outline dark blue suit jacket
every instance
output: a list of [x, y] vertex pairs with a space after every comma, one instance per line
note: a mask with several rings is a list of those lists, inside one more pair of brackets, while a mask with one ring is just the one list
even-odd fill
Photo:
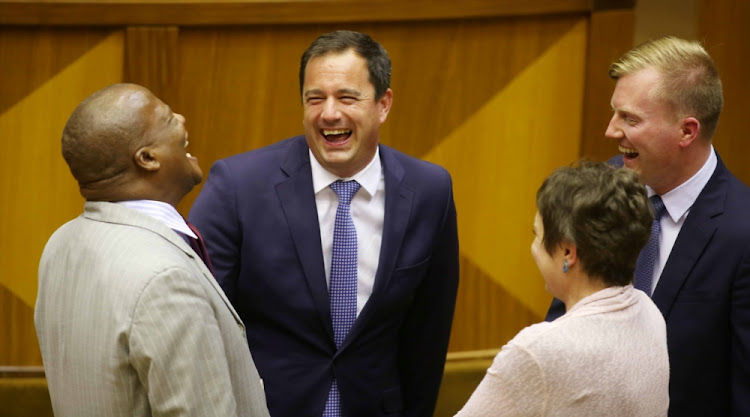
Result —
[[[715, 172], [694, 203], [682, 227], [653, 294], [652, 298], [665, 317], [670, 361], [670, 404], [669, 415], [674, 417], [723, 416], [750, 416], [750, 189], [730, 173], [719, 157]], [[564, 305], [555, 299], [546, 320], [553, 320], [564, 313]]]
[[443, 168], [379, 145], [386, 189], [384, 226], [380, 257], [372, 294], [340, 349], [335, 348], [308, 148], [304, 136], [297, 136], [269, 146], [215, 162], [205, 185], [188, 216], [205, 238], [218, 281], [246, 324], [249, 346], [265, 386], [269, 409], [273, 417], [321, 416], [334, 375], [338, 383], [345, 416], [432, 416], [445, 361], [458, 283], [458, 247], [456, 217], [450, 176]]

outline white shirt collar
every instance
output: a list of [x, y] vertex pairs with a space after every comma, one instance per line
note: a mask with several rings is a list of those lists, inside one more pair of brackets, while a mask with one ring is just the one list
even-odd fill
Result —
[[168, 227], [192, 238], [197, 239], [197, 237], [189, 227], [184, 219], [172, 205], [164, 202], [152, 200], [132, 200], [128, 201], [120, 201], [116, 203], [133, 209], [160, 221]]
[[339, 177], [325, 169], [314, 156], [310, 149], [309, 152], [313, 184], [315, 194], [318, 194], [321, 190], [326, 189], [329, 185], [337, 180], [341, 179], [346, 181], [351, 180], [356, 180], [364, 191], [371, 197], [375, 195], [382, 173], [382, 168], [379, 156], [379, 146], [374, 156], [370, 163], [363, 169], [351, 177], [343, 178]]
[[[711, 147], [709, 157], [699, 171], [686, 181], [677, 187], [660, 196], [671, 219], [676, 223], [685, 215], [692, 206], [705, 186], [708, 182], [713, 174], [717, 165], [717, 158], [712, 145]], [[649, 197], [656, 193], [647, 185], [647, 190]]]

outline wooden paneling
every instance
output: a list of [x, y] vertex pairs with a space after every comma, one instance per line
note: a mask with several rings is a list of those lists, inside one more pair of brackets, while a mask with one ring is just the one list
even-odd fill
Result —
[[[497, 16], [542, 15], [549, 14], [588, 13], [591, 7], [590, 0], [411, 0], [407, 1], [397, 0], [236, 0], [214, 1], [166, 0], [158, 1], [126, 0], [72, 0], [51, 0], [41, 1], [19, 0], [2, 0], [0, 4], [0, 24], [43, 25], [229, 25], [264, 24], [341, 23], [382, 21], [386, 22], [466, 18], [481, 18]], [[596, 2], [606, 5], [624, 3], [610, 0]]]
[[2, 63], [2, 80], [0, 80], [0, 114], [12, 106], [75, 60], [103, 39], [109, 31], [101, 30], [86, 30], [54, 27], [29, 29], [25, 28], [0, 27], [0, 63]]
[[41, 354], [39, 349], [34, 326], [33, 307], [25, 303], [0, 284], [0, 319], [2, 323], [0, 327], [0, 367], [9, 365], [20, 366], [42, 366]]
[[179, 29], [175, 26], [136, 26], [125, 28], [125, 49], [123, 81], [141, 85], [149, 89], [158, 97], [167, 102], [173, 101], [175, 94], [176, 77], [178, 73], [178, 52], [177, 48]]
[[605, 138], [604, 133], [612, 116], [610, 99], [615, 85], [608, 75], [609, 66], [632, 47], [634, 24], [634, 16], [632, 10], [616, 10], [592, 13], [590, 20], [585, 95], [583, 112], [581, 148], [581, 156], [594, 160], [607, 160], [618, 152], [616, 142]]
[[[461, 256], [461, 278], [449, 348], [449, 352], [457, 352], [482, 349], [495, 349], [501, 347], [516, 335], [523, 328], [543, 320], [543, 318], [526, 307], [509, 293], [490, 276], [465, 256]], [[522, 279], [537, 280], [542, 280], [541, 275], [535, 274]], [[550, 295], [547, 301], [553, 300]]]
[[750, 143], [747, 138], [747, 120], [750, 113], [750, 87], [747, 80], [747, 70], [750, 66], [750, 2], [743, 0], [719, 0], [713, 1], [699, 0], [699, 22], [698, 26], [699, 38], [713, 57], [718, 68], [723, 82], [724, 107], [713, 143], [727, 167], [746, 184], [750, 185], [750, 165], [747, 161], [750, 154]]
[[[0, 284], [4, 292], [1, 298], [0, 327], [8, 329], [0, 343], [9, 349], [0, 351], [0, 365], [41, 365], [33, 325], [33, 308], [36, 296], [38, 263], [45, 243], [56, 228], [81, 213], [83, 201], [61, 155], [60, 136], [68, 116], [79, 102], [95, 90], [122, 79], [122, 33], [87, 29], [52, 31], [41, 27], [10, 31], [17, 41], [1, 44], [0, 56], [12, 50], [15, 65], [26, 67], [26, 72], [15, 72], [16, 79], [0, 78], [3, 89], [16, 89], [7, 85], [17, 83], [27, 88], [0, 113], [0, 202], [0, 234], [6, 238], [0, 240]], [[30, 46], [21, 51], [16, 44]], [[9, 33], [0, 30], [0, 39]], [[50, 45], [65, 45], [56, 50]], [[91, 39], [102, 39], [93, 45]]]
[[[368, 32], [388, 50], [393, 62], [394, 107], [381, 133], [382, 142], [412, 155], [445, 165], [453, 174], [461, 231], [461, 285], [450, 349], [454, 351], [500, 347], [520, 329], [541, 319], [549, 298], [528, 252], [535, 189], [551, 170], [578, 157], [581, 133], [593, 125], [601, 138], [608, 119], [611, 82], [606, 76], [612, 45], [621, 45], [633, 15], [607, 9], [622, 6], [619, 1], [541, 1], [452, 0], [298, 1], [232, 1], [205, 3], [197, 1], [39, 2], [0, 1], [0, 23], [77, 25], [134, 24], [128, 27], [98, 29], [0, 26], [0, 59], [21, 63], [1, 83], [0, 131], [20, 141], [2, 141], [0, 155], [0, 199], [17, 203], [0, 206], [1, 233], [20, 237], [0, 244], [0, 281], [8, 291], [0, 300], [14, 300], [21, 308], [0, 311], [0, 324], [13, 320], [21, 327], [1, 334], [20, 350], [0, 352], [0, 365], [39, 364], [31, 317], [36, 288], [36, 270], [43, 244], [55, 228], [80, 213], [82, 200], [59, 152], [59, 136], [66, 118], [81, 99], [106, 84], [123, 81], [141, 83], [186, 117], [190, 138], [189, 152], [197, 156], [206, 176], [214, 160], [269, 144], [303, 131], [298, 79], [299, 56], [317, 35], [337, 28]], [[607, 115], [603, 122], [591, 121], [581, 108], [603, 109]], [[177, 208], [186, 215], [198, 191], [197, 187]], [[589, 79], [594, 72], [605, 77], [606, 87], [598, 87]], [[490, 187], [486, 197], [476, 191], [479, 182]], [[604, 105], [587, 103], [597, 97]], [[35, 352], [21, 359], [18, 352]], [[598, 88], [605, 92], [597, 96], [590, 94]]]

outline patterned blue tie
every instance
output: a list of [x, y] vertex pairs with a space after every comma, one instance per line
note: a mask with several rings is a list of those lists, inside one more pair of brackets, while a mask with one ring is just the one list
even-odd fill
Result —
[[[357, 236], [350, 210], [350, 203], [355, 193], [359, 190], [360, 186], [356, 181], [343, 181], [339, 180], [329, 185], [338, 196], [339, 202], [337, 209], [334, 228], [332, 257], [331, 263], [329, 295], [333, 329], [336, 348], [340, 347], [356, 318], [357, 300]], [[334, 379], [323, 414], [324, 417], [341, 417], [340, 396], [336, 380]]]
[[640, 289], [651, 297], [652, 280], [654, 272], [655, 262], [658, 256], [660, 228], [660, 219], [665, 211], [665, 206], [660, 196], [655, 195], [650, 198], [654, 213], [654, 219], [652, 225], [651, 234], [646, 245], [642, 250], [636, 264], [634, 285], [636, 289]]

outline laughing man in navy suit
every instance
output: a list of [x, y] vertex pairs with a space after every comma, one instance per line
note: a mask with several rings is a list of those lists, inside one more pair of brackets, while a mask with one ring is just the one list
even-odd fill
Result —
[[[634, 170], [647, 186], [650, 195], [659, 195], [667, 210], [660, 220], [661, 231], [658, 254], [651, 277], [650, 294], [666, 319], [671, 372], [669, 416], [750, 416], [750, 189], [728, 171], [711, 145], [723, 103], [721, 81], [711, 58], [699, 43], [668, 37], [648, 42], [629, 51], [610, 67], [609, 76], [617, 81], [611, 102], [614, 113], [605, 135], [617, 141], [622, 155], [613, 161]], [[556, 299], [546, 319], [554, 319], [565, 310]]]
[[[269, 409], [273, 417], [328, 416], [430, 416], [433, 412], [444, 365], [458, 285], [458, 249], [456, 216], [450, 176], [445, 169], [379, 144], [379, 131], [391, 108], [390, 61], [383, 47], [365, 34], [339, 31], [319, 36], [302, 56], [300, 73], [305, 135], [293, 137], [269, 146], [215, 162], [189, 217], [205, 237], [217, 278], [247, 326], [248, 341], [266, 390]], [[329, 185], [339, 180], [355, 180], [360, 185], [349, 208], [356, 233], [356, 320], [340, 342], [335, 339], [332, 315], [339, 308], [329, 295], [338, 196]]]

